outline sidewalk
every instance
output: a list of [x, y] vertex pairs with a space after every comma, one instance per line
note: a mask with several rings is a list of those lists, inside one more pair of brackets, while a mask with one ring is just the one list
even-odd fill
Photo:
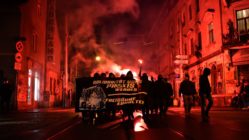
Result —
[[24, 109], [16, 111], [18, 112], [23, 112], [21, 113], [26, 112], [31, 113], [46, 112], [75, 112], [75, 108], [74, 107], [70, 108], [64, 108], [60, 107], [62, 108], [44, 108], [30, 109]]
[[[249, 108], [245, 108], [244, 110], [244, 108], [240, 108], [228, 107], [212, 107], [210, 111], [249, 111]], [[169, 111], [173, 111], [178, 112], [184, 111], [184, 107], [169, 107]], [[195, 111], [200, 111], [201, 109], [199, 106], [198, 107], [194, 107], [190, 110]]]

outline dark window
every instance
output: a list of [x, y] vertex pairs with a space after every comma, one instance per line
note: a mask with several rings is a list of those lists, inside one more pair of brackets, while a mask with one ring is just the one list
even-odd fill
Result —
[[185, 15], [186, 14], [182, 13], [182, 26], [185, 26]]
[[190, 4], [189, 9], [189, 18], [191, 21], [192, 17], [192, 6]]
[[185, 55], [187, 55], [187, 44], [184, 44], [183, 53]]
[[202, 39], [201, 32], [199, 32], [198, 35], [198, 50], [201, 50], [202, 48]]
[[32, 37], [32, 42], [33, 52], [38, 52], [38, 45], [37, 47], [38, 36], [35, 32]]
[[196, 12], [199, 12], [200, 8], [199, 7], [199, 0], [196, 0]]
[[50, 78], [50, 94], [52, 94], [53, 88], [53, 80], [54, 79]]
[[190, 43], [191, 51], [191, 55], [194, 55], [195, 53], [194, 43], [193, 38], [191, 38]]

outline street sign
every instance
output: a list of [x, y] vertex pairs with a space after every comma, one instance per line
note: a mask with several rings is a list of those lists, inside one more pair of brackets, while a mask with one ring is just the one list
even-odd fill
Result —
[[22, 52], [24, 47], [23, 43], [21, 41], [17, 41], [19, 42], [16, 42], [16, 49], [18, 52]]
[[176, 58], [179, 59], [188, 59], [188, 55], [176, 55]]
[[174, 63], [177, 64], [188, 64], [188, 60], [175, 60]]
[[16, 62], [21, 62], [22, 60], [22, 54], [19, 52], [15, 54], [15, 58]]
[[21, 63], [15, 62], [14, 67], [15, 70], [21, 70]]

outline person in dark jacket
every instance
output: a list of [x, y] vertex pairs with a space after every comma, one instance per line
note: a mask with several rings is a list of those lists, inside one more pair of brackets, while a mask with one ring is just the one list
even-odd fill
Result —
[[242, 81], [242, 85], [241, 86], [239, 95], [242, 105], [242, 109], [247, 109], [249, 106], [249, 102], [248, 104], [249, 100], [249, 81], [244, 79]]
[[171, 97], [173, 94], [173, 90], [171, 84], [167, 82], [167, 79], [164, 79], [159, 73], [158, 78], [158, 79], [155, 83], [155, 87], [157, 95], [158, 93], [159, 102], [160, 116], [165, 115], [168, 109]]
[[[211, 108], [213, 104], [213, 99], [211, 93], [211, 87], [209, 82], [208, 77], [210, 74], [210, 70], [209, 68], [205, 68], [203, 73], [204, 74], [200, 76], [199, 83], [199, 93], [201, 101], [201, 113], [203, 121], [207, 121], [209, 117], [209, 111]], [[208, 100], [208, 105], [206, 105], [206, 100]]]
[[152, 111], [152, 91], [153, 89], [152, 82], [148, 80], [148, 75], [145, 73], [144, 73], [141, 78], [141, 87], [140, 91], [142, 92], [146, 92], [148, 94], [145, 97], [144, 102], [144, 106], [143, 104], [142, 110], [143, 116], [148, 117], [150, 111]]
[[[135, 109], [134, 104], [125, 104], [127, 105], [123, 105], [123, 109], [125, 116], [128, 116], [128, 120], [130, 120], [134, 119], [133, 115], [134, 109]], [[123, 78], [126, 80], [135, 80], [133, 75], [132, 71], [129, 71], [125, 74], [127, 75]]]
[[197, 94], [196, 93], [195, 84], [191, 81], [189, 79], [189, 75], [187, 74], [185, 74], [185, 79], [181, 82], [179, 90], [179, 96], [180, 98], [182, 93], [183, 94], [183, 98], [185, 111], [185, 115], [189, 116], [188, 115], [190, 114], [192, 105], [193, 103], [193, 95]]

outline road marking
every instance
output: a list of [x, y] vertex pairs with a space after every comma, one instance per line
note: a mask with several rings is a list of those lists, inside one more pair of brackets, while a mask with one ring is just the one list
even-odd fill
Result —
[[72, 128], [77, 125], [81, 123], [83, 121], [79, 120], [78, 121], [67, 127], [57, 133], [53, 135], [46, 139], [48, 140], [52, 140], [56, 138], [58, 136]]
[[113, 130], [119, 127], [121, 125], [119, 124], [116, 125], [110, 128], [110, 130]]
[[168, 129], [173, 132], [179, 136], [184, 138], [185, 137], [183, 133], [183, 132], [175, 130], [171, 128]]
[[97, 128], [103, 129], [108, 128], [117, 124], [123, 122], [123, 121], [128, 119], [128, 117], [123, 118], [125, 119], [122, 118], [111, 122], [106, 123], [102, 125], [99, 125]]

